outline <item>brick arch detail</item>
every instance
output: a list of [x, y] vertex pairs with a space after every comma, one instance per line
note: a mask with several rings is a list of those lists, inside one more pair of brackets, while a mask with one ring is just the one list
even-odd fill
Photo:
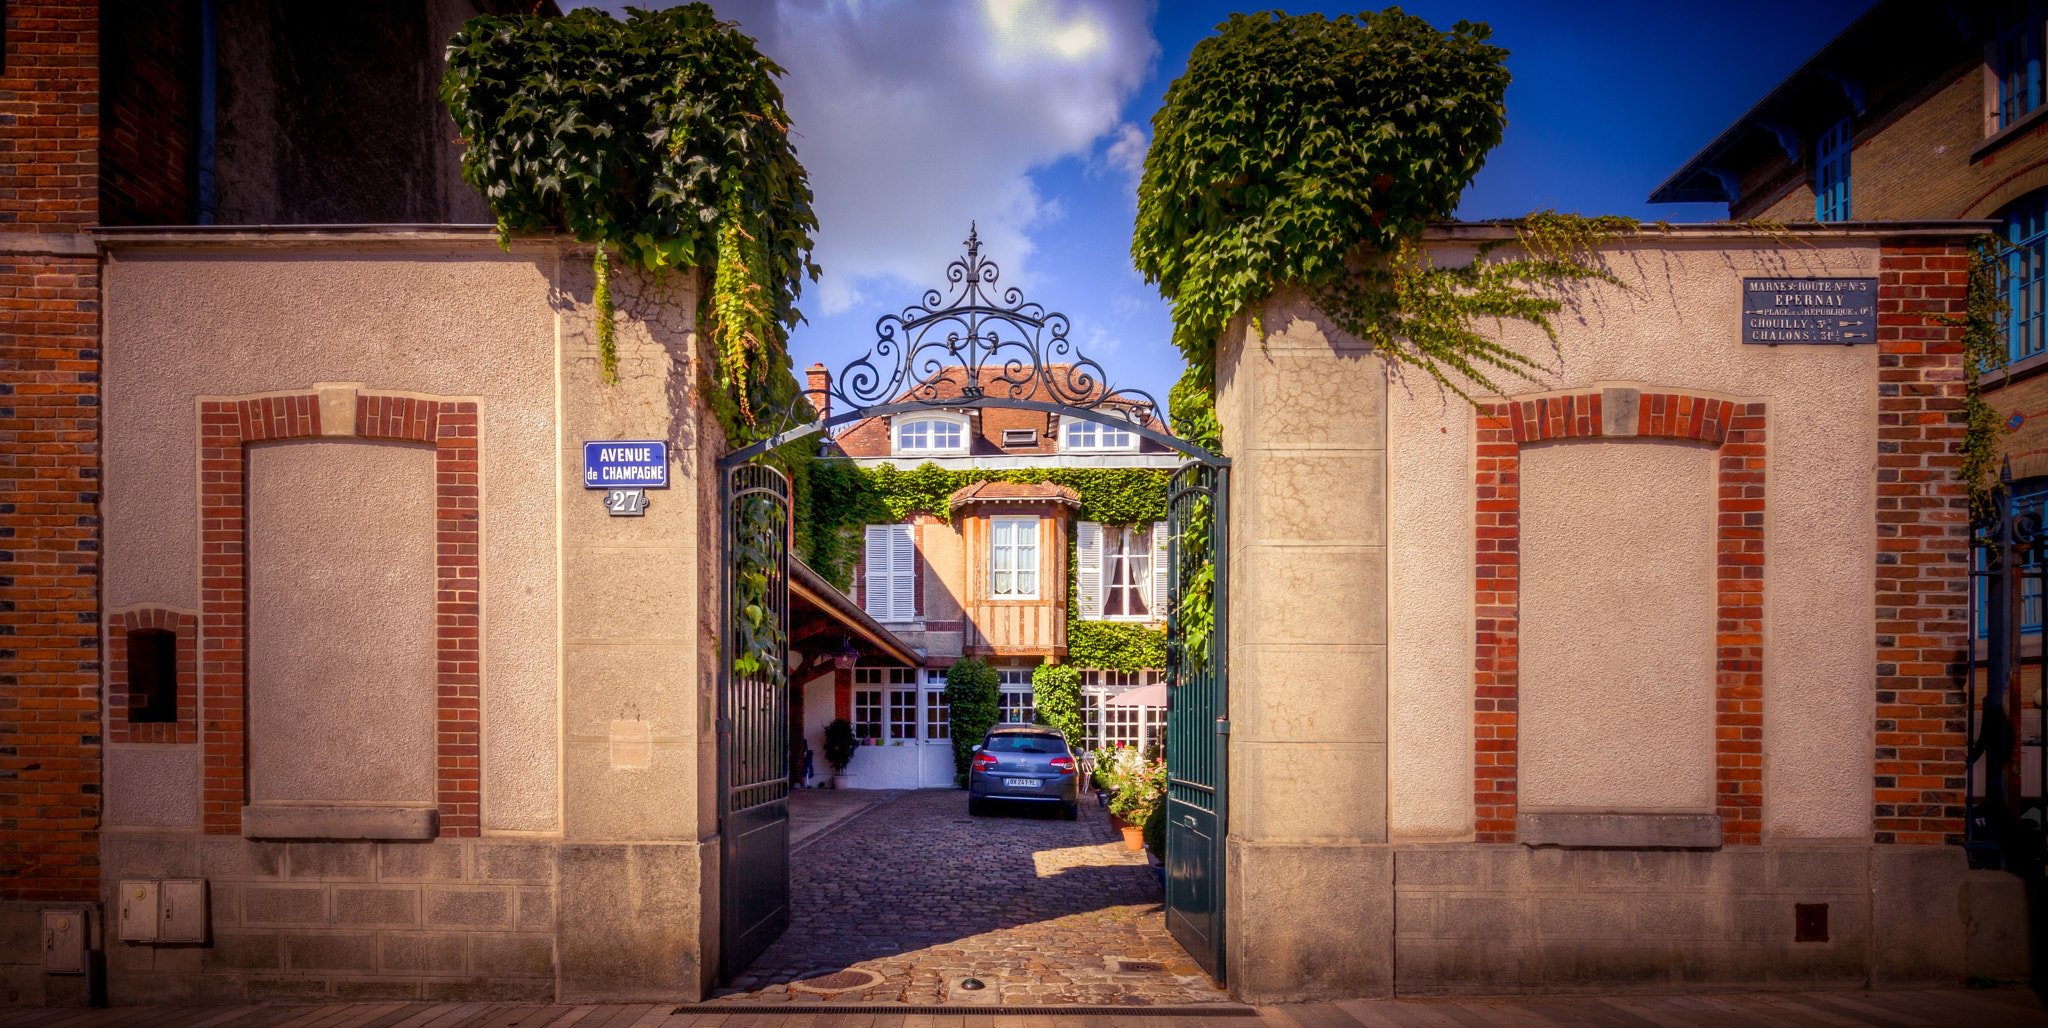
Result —
[[[197, 665], [198, 617], [192, 612], [157, 606], [143, 606], [112, 612], [107, 616], [107, 741], [113, 743], [158, 743], [191, 744], [198, 742], [197, 714], [198, 684]], [[131, 723], [129, 719], [129, 694], [128, 633], [146, 629], [164, 630], [175, 634], [175, 678], [177, 721], [161, 723]]]
[[1520, 447], [1552, 440], [1658, 438], [1706, 442], [1718, 446], [1716, 591], [1715, 790], [1724, 846], [1761, 843], [1762, 785], [1762, 611], [1766, 404], [1677, 390], [1597, 389], [1485, 404], [1477, 413], [1475, 483], [1474, 816], [1475, 842], [1515, 842], [1518, 805], [1519, 655]]
[[247, 445], [254, 443], [311, 438], [353, 438], [420, 443], [436, 447], [437, 801], [442, 837], [480, 835], [480, 486], [478, 454], [478, 404], [475, 400], [357, 392], [352, 426], [323, 426], [321, 395], [307, 391], [200, 400], [202, 587], [201, 674], [204, 831], [234, 835], [241, 830], [241, 809], [247, 803], [246, 664]]

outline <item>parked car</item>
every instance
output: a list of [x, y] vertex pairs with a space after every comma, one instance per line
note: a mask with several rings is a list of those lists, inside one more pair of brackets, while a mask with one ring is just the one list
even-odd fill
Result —
[[1060, 803], [1062, 818], [1072, 821], [1078, 817], [1079, 776], [1076, 772], [1076, 760], [1061, 732], [1048, 725], [1001, 725], [989, 730], [982, 743], [974, 747], [969, 780], [969, 814], [983, 817], [991, 802]]

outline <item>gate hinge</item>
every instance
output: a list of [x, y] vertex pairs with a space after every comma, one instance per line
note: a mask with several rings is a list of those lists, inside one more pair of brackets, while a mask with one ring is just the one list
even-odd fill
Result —
[[1216, 734], [1220, 736], [1226, 736], [1230, 734], [1230, 721], [1226, 718], [1218, 718], [1216, 721]]

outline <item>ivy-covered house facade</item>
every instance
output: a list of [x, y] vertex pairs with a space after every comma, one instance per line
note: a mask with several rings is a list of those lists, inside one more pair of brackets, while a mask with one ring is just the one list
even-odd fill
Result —
[[[1067, 664], [1082, 671], [1082, 729], [1088, 746], [1157, 746], [1165, 726], [1164, 688], [1136, 692], [1162, 682], [1166, 577], [1164, 521], [1167, 477], [1183, 458], [1168, 448], [1111, 426], [1026, 409], [934, 408], [855, 422], [834, 438], [831, 449], [858, 469], [859, 486], [870, 498], [847, 591], [869, 615], [923, 654], [922, 668], [853, 667], [803, 683], [806, 743], [820, 755], [825, 725], [836, 716], [850, 721], [863, 745], [847, 769], [846, 786], [854, 788], [943, 787], [955, 776], [945, 692], [947, 668], [962, 658], [979, 658], [1000, 674], [999, 719], [1012, 724], [1034, 720], [1034, 672], [1046, 664]], [[828, 370], [818, 365], [808, 371], [812, 403], [823, 405], [831, 387]], [[950, 368], [932, 377], [957, 395], [962, 369]], [[812, 783], [831, 772], [814, 759]]]

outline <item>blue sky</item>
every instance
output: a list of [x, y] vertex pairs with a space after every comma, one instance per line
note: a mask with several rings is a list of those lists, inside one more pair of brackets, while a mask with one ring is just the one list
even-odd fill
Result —
[[[1128, 250], [1135, 207], [1134, 159], [1140, 160], [1151, 117], [1194, 46], [1233, 10], [1259, 10], [1260, 5], [1144, 0], [710, 0], [789, 70], [784, 82], [800, 153], [818, 194], [823, 284], [807, 290], [791, 351], [799, 368], [819, 360], [836, 369], [868, 349], [876, 320], [937, 285], [973, 218], [1008, 281], [1073, 320], [1073, 334], [1122, 384], [1150, 390], [1161, 399], [1180, 370], [1167, 306], [1132, 268]], [[1723, 0], [1715, 5], [1512, 0], [1426, 0], [1400, 5], [1443, 29], [1461, 18], [1491, 24], [1494, 42], [1511, 51], [1506, 138], [1463, 196], [1461, 218], [1509, 217], [1544, 208], [1696, 222], [1726, 217], [1722, 205], [1648, 205], [1644, 199], [1665, 177], [1870, 5], [1867, 0], [1802, 0], [1793, 19], [1783, 1]], [[1296, 5], [1289, 12], [1355, 13], [1357, 5]]]

